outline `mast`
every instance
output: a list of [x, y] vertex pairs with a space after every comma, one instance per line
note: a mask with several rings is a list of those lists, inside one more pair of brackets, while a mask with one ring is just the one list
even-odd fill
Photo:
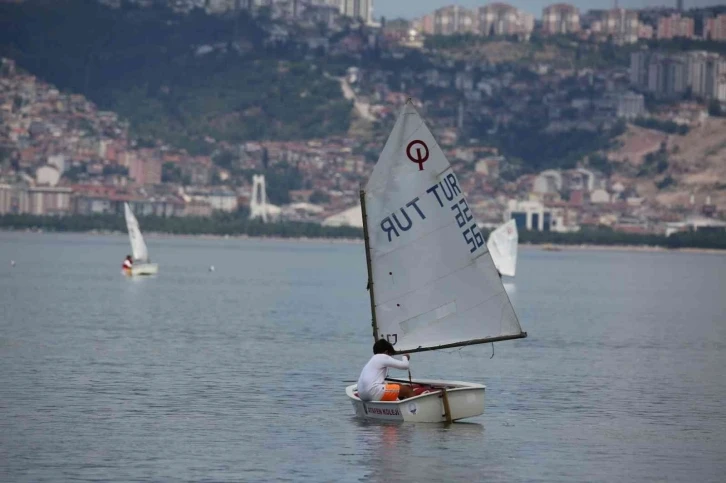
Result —
[[368, 282], [368, 288], [370, 299], [370, 304], [372, 319], [372, 325], [374, 341], [378, 341], [378, 329], [376, 320], [375, 303], [375, 297], [373, 289], [372, 264], [370, 250], [366, 208], [365, 199], [365, 190], [361, 189], [360, 192], [360, 198], [362, 214], [365, 248], [367, 266]]

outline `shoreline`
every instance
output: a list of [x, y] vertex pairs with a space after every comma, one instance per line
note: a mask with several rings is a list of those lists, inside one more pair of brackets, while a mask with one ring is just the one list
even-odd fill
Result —
[[[554, 252], [563, 251], [612, 251], [635, 252], [672, 252], [714, 254], [726, 255], [726, 249], [701, 248], [691, 247], [672, 248], [650, 245], [609, 245], [587, 244], [565, 244], [545, 243], [537, 244], [526, 242], [520, 242], [518, 247], [528, 250], [550, 251]], [[152, 231], [144, 233], [145, 237], [160, 239], [184, 238], [189, 239], [230, 240], [248, 240], [259, 241], [317, 243], [340, 244], [363, 244], [363, 238], [303, 237], [261, 236], [243, 234], [231, 235], [203, 234], [174, 234]], [[71, 234], [79, 234], [99, 236], [127, 236], [127, 232], [119, 231], [92, 230], [84, 231], [56, 231], [34, 230], [29, 229], [19, 230], [0, 228], [0, 233]]]
[[[363, 238], [329, 237], [292, 237], [238, 234], [233, 235], [203, 234], [176, 234], [150, 231], [143, 233], [144, 238], [155, 239], [168, 239], [177, 238], [198, 239], [221, 240], [286, 241], [313, 243], [363, 244]], [[0, 233], [17, 233], [50, 234], [105, 236], [121, 236], [128, 237], [127, 232], [123, 231], [90, 230], [84, 231], [67, 231], [35, 230], [27, 229], [19, 230], [0, 228]]]
[[[292, 237], [270, 236], [253, 236], [244, 234], [240, 235], [225, 235], [203, 234], [174, 234], [154, 232], [148, 232], [148, 238], [181, 238], [219, 240], [241, 240], [264, 241], [290, 241], [312, 243], [363, 244], [363, 239], [352, 238], [310, 237]], [[124, 232], [111, 232], [109, 233], [97, 233], [99, 234], [128, 235]], [[90, 232], [84, 232], [87, 234], [94, 234]], [[144, 237], [147, 237], [147, 233], [144, 233]]]
[[615, 251], [638, 252], [674, 252], [697, 253], [722, 254], [726, 255], [726, 249], [699, 248], [695, 247], [669, 248], [660, 246], [646, 245], [608, 245], [586, 244], [562, 244], [544, 243], [540, 244], [524, 243], [519, 243], [520, 248], [544, 251], [573, 251], [578, 250], [585, 251], [589, 250], [594, 251]]

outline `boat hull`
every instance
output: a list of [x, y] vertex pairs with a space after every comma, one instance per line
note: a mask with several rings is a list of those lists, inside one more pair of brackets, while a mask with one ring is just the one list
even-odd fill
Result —
[[124, 273], [129, 276], [139, 276], [154, 275], [158, 273], [158, 264], [152, 263], [146, 264], [134, 264], [131, 269], [124, 269]]
[[[434, 423], [446, 422], [444, 403], [441, 389], [437, 389], [445, 386], [450, 409], [452, 421], [481, 415], [484, 411], [484, 403], [485, 385], [456, 381], [429, 380], [417, 379], [410, 382], [415, 385], [433, 386], [435, 390], [431, 392], [403, 400], [388, 402], [380, 401], [364, 402], [356, 394], [357, 385], [347, 386], [346, 392], [354, 408], [357, 417], [374, 420], [407, 422]], [[408, 385], [408, 381], [388, 379], [388, 381]]]

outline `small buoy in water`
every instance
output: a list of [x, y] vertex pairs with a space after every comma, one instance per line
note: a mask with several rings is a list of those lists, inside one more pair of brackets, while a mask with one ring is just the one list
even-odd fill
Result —
[[11, 267], [14, 267], [15, 265], [15, 261], [13, 260], [12, 259], [10, 263]]
[[211, 272], [214, 272], [215, 268], [212, 264], [209, 268], [210, 273]]

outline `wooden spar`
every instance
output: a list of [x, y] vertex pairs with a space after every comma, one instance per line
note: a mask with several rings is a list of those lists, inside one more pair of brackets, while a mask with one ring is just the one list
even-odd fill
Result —
[[372, 265], [371, 259], [366, 208], [365, 199], [365, 192], [362, 188], [360, 191], [360, 198], [362, 214], [365, 248], [367, 266], [368, 280], [368, 288], [370, 299], [370, 304], [372, 319], [372, 325], [374, 340], [374, 342], [378, 340], [378, 332], [375, 308], [375, 298], [373, 288]]
[[452, 419], [451, 414], [448, 397], [446, 387], [441, 388], [442, 393], [441, 393], [444, 409], [444, 415], [446, 423], [452, 423]]

